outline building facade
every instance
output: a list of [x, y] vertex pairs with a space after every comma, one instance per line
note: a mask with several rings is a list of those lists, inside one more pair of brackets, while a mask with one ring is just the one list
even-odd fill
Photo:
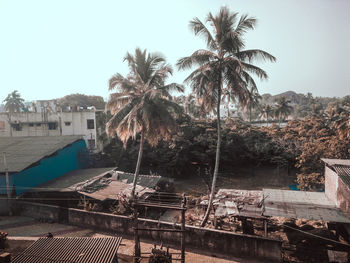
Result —
[[1, 113], [0, 114], [0, 137], [20, 137], [43, 136], [77, 135], [82, 135], [89, 150], [95, 151], [101, 149], [101, 145], [99, 145], [96, 126], [96, 112], [93, 110], [84, 110], [86, 111], [70, 112], [50, 112], [46, 111], [40, 112]]
[[350, 160], [334, 159], [322, 159], [325, 163], [325, 192], [327, 197], [335, 203], [337, 207], [341, 209], [345, 214], [350, 214]]

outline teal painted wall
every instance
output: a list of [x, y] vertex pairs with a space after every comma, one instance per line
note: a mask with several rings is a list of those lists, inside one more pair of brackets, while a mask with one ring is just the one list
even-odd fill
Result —
[[[83, 168], [86, 168], [87, 164], [86, 152], [86, 144], [84, 140], [80, 140], [67, 147], [56, 152], [56, 154], [47, 158], [42, 159], [38, 165], [14, 174], [10, 175], [10, 184], [12, 190], [12, 185], [15, 185], [17, 195], [27, 191], [34, 187], [38, 186], [44, 183], [57, 178], [70, 171]], [[6, 185], [5, 176], [0, 176], [0, 184], [1, 186], [0, 193], [5, 193], [6, 190], [4, 188]]]

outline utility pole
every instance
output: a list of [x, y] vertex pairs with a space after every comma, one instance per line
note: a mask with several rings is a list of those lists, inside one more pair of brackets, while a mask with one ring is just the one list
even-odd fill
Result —
[[8, 169], [6, 157], [6, 152], [3, 152], [4, 165], [5, 169], [6, 182], [7, 194], [9, 201], [11, 197], [9, 182], [9, 178]]

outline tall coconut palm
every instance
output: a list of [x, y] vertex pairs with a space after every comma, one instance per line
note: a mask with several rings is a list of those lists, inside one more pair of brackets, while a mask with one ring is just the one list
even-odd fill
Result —
[[5, 110], [11, 113], [16, 112], [20, 112], [22, 108], [23, 109], [25, 108], [24, 101], [21, 97], [17, 90], [14, 90], [12, 93], [8, 94], [8, 95], [4, 100], [3, 102], [5, 102]]
[[277, 101], [276, 105], [275, 114], [279, 121], [279, 125], [280, 127], [281, 118], [285, 119], [292, 113], [293, 109], [293, 107], [289, 105], [290, 101], [286, 99], [286, 97], [285, 96], [281, 96]]
[[183, 87], [175, 83], [166, 85], [165, 82], [167, 78], [173, 71], [170, 65], [166, 64], [165, 58], [159, 54], [154, 53], [150, 54], [137, 48], [134, 55], [127, 53], [124, 59], [128, 64], [130, 70], [129, 74], [125, 77], [118, 73], [113, 76], [109, 81], [109, 90], [117, 89], [117, 92], [110, 95], [110, 98], [105, 108], [111, 111], [112, 117], [106, 124], [106, 133], [110, 136], [117, 135], [123, 142], [125, 147], [129, 138], [135, 139], [138, 133], [140, 136], [140, 144], [138, 156], [133, 182], [133, 186], [131, 196], [134, 197], [141, 163], [144, 143], [146, 139], [154, 147], [160, 139], [167, 140], [176, 129], [176, 122], [175, 117], [182, 113], [182, 108], [172, 100], [170, 93], [173, 90], [183, 92]]
[[245, 45], [243, 35], [249, 30], [254, 28], [256, 23], [256, 19], [244, 15], [239, 18], [237, 13], [230, 12], [228, 8], [223, 7], [215, 17], [211, 12], [208, 15], [206, 20], [214, 30], [210, 31], [200, 19], [194, 18], [190, 23], [190, 27], [196, 35], [202, 36], [206, 39], [207, 49], [201, 49], [196, 51], [190, 56], [179, 59], [177, 65], [179, 69], [189, 69], [194, 66], [198, 67], [184, 80], [190, 83], [193, 90], [202, 104], [202, 110], [215, 112], [217, 117], [217, 143], [215, 165], [208, 207], [205, 215], [201, 224], [203, 226], [206, 224], [211, 210], [219, 168], [221, 137], [220, 112], [220, 106], [222, 99], [222, 93], [223, 89], [227, 89], [239, 101], [244, 101], [248, 93], [247, 86], [256, 86], [250, 72], [262, 79], [266, 79], [267, 75], [265, 71], [250, 63], [257, 59], [275, 61], [275, 57], [264, 51], [256, 49], [252, 50], [244, 50]]

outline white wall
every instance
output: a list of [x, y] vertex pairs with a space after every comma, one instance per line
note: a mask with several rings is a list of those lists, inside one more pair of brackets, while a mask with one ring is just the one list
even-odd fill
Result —
[[[23, 113], [25, 112], [17, 113], [0, 113], [0, 122], [4, 122], [5, 126], [4, 129], [0, 129], [0, 137], [7, 137], [14, 136], [12, 137], [25, 136], [48, 136], [71, 135], [82, 135], [85, 140], [88, 147], [89, 147], [89, 140], [95, 140], [95, 145], [98, 149], [98, 144], [96, 134], [96, 117], [94, 111], [82, 111], [80, 112], [63, 112], [47, 113], [45, 114], [41, 112], [35, 113], [31, 112]], [[21, 125], [22, 129], [21, 131], [17, 131], [13, 128], [11, 129], [10, 123], [15, 123], [17, 122]], [[94, 129], [88, 129], [87, 122], [89, 119], [94, 121]], [[57, 123], [56, 129], [50, 130], [47, 122]], [[66, 125], [69, 121], [70, 125]]]

